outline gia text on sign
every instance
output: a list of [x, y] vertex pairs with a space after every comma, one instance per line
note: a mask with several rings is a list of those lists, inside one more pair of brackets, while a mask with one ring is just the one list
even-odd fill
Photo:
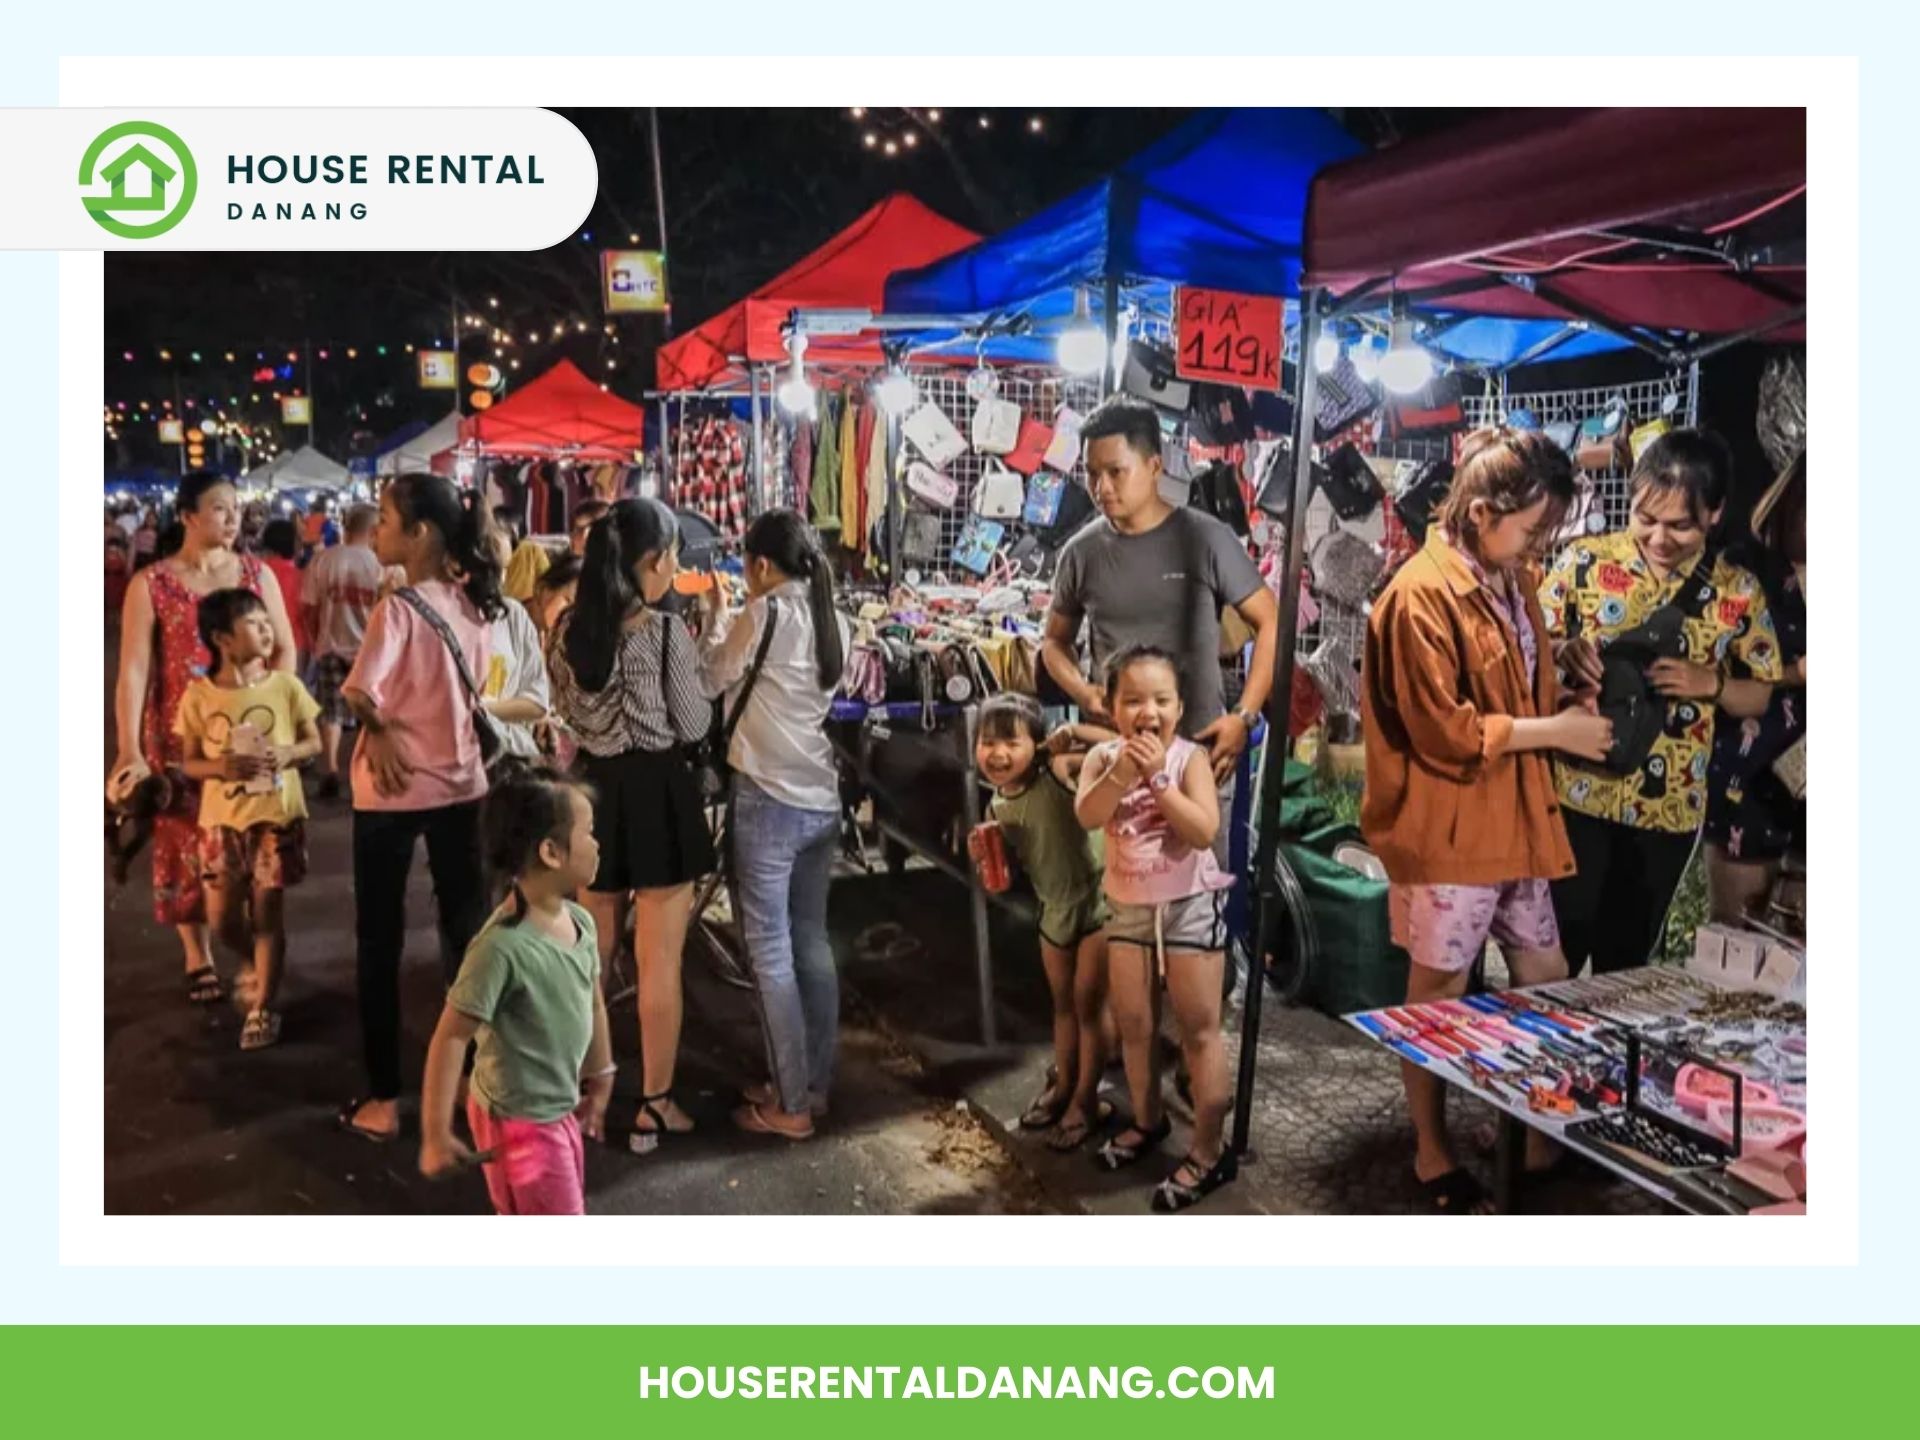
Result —
[[1280, 389], [1280, 361], [1283, 338], [1283, 303], [1280, 298], [1182, 286], [1177, 293], [1176, 372], [1181, 378], [1276, 391]]

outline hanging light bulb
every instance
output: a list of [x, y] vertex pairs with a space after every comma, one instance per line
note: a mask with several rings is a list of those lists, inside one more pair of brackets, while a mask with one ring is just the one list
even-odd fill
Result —
[[1317, 372], [1323, 374], [1332, 371], [1338, 364], [1341, 352], [1339, 338], [1331, 329], [1322, 331], [1316, 339], [1313, 349], [1313, 361]]
[[1372, 384], [1378, 376], [1380, 365], [1380, 352], [1375, 339], [1370, 333], [1363, 333], [1350, 348], [1349, 357], [1356, 372], [1364, 382]]
[[793, 333], [787, 340], [790, 362], [788, 378], [779, 387], [776, 398], [781, 407], [791, 415], [810, 415], [814, 413], [816, 399], [814, 390], [805, 377], [803, 356], [808, 343], [805, 334]]
[[1087, 290], [1082, 286], [1076, 292], [1071, 326], [1060, 335], [1057, 347], [1057, 359], [1061, 369], [1072, 375], [1091, 375], [1099, 372], [1106, 358], [1106, 341], [1104, 333], [1091, 319], [1090, 302]]
[[886, 377], [876, 386], [876, 394], [882, 406], [890, 413], [896, 416], [905, 415], [915, 407], [919, 399], [918, 391], [911, 378], [902, 371], [896, 368], [889, 371]]
[[1391, 321], [1388, 347], [1378, 366], [1380, 381], [1386, 389], [1397, 394], [1410, 394], [1423, 388], [1433, 377], [1434, 367], [1431, 355], [1418, 345], [1414, 338], [1414, 323], [1411, 317], [1401, 316]]

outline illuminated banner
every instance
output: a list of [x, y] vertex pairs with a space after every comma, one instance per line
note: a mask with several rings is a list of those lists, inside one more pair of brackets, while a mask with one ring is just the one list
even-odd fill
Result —
[[456, 389], [458, 384], [457, 367], [454, 352], [424, 349], [417, 351], [419, 386], [424, 389]]
[[603, 301], [606, 313], [663, 313], [668, 307], [665, 255], [659, 251], [608, 250], [602, 252]]
[[282, 423], [288, 425], [310, 425], [312, 420], [310, 396], [283, 396], [280, 402]]

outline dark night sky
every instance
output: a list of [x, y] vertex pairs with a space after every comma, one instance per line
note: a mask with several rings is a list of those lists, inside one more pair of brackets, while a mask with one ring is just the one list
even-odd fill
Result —
[[[106, 397], [109, 403], [171, 400], [177, 371], [182, 392], [264, 421], [276, 412], [268, 392], [301, 382], [253, 383], [256, 352], [279, 364], [312, 340], [320, 448], [338, 457], [409, 420], [437, 418], [447, 407], [447, 392], [421, 392], [404, 346], [447, 340], [451, 299], [516, 331], [522, 368], [509, 379], [532, 378], [563, 354], [629, 397], [650, 385], [661, 323], [656, 317], [626, 317], [614, 345], [602, 332], [596, 255], [604, 245], [655, 247], [658, 232], [644, 110], [590, 109], [565, 112], [593, 144], [600, 166], [600, 196], [581, 238], [544, 252], [108, 254], [106, 265]], [[1068, 194], [1167, 133], [1189, 112], [1176, 110], [946, 111], [936, 124], [916, 127], [903, 110], [875, 110], [861, 120], [841, 110], [668, 110], [660, 113], [675, 325], [696, 325], [817, 246], [886, 194], [904, 188], [963, 225], [991, 234]], [[1472, 111], [1340, 111], [1342, 122], [1373, 143], [1457, 122]], [[106, 454], [112, 468], [173, 460], [148, 426], [135, 423]], [[896, 140], [917, 127], [920, 143], [891, 157], [862, 145], [865, 131]], [[528, 345], [527, 334], [563, 322], [566, 338]]]

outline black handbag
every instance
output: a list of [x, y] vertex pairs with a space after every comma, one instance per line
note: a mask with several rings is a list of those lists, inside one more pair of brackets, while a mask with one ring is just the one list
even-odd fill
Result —
[[[724, 700], [715, 700], [714, 712], [717, 725], [706, 738], [685, 747], [685, 753], [703, 800], [712, 805], [726, 794], [731, 770], [728, 758], [731, 740], [741, 720], [767, 659], [777, 622], [777, 606], [769, 601], [766, 625], [742, 684], [739, 697], [730, 715], [724, 713]], [[671, 634], [677, 622], [669, 616], [662, 616], [661, 674], [663, 686], [666, 678]]]
[[1456, 372], [1436, 377], [1414, 394], [1399, 398], [1392, 403], [1389, 414], [1393, 433], [1397, 438], [1445, 433], [1460, 428], [1465, 422], [1462, 381]]
[[508, 753], [496, 721], [484, 707], [481, 694], [457, 640], [444, 618], [410, 585], [395, 590], [394, 594], [416, 612], [438, 635], [450, 653], [469, 699], [471, 719], [483, 767], [490, 776]]
[[1253, 438], [1255, 433], [1253, 410], [1246, 391], [1238, 387], [1202, 382], [1193, 385], [1188, 414], [1189, 425], [1193, 437], [1203, 444], [1221, 447], [1243, 443]]
[[1177, 375], [1175, 360], [1171, 350], [1143, 341], [1130, 341], [1120, 389], [1128, 394], [1179, 415], [1187, 412], [1192, 396], [1192, 385]]
[[1449, 490], [1454, 473], [1454, 467], [1450, 460], [1435, 458], [1422, 463], [1396, 496], [1393, 502], [1395, 512], [1402, 524], [1417, 543], [1424, 544], [1429, 529]]
[[1189, 505], [1221, 521], [1243, 539], [1251, 535], [1250, 525], [1236, 467], [1226, 462], [1213, 462], [1206, 466], [1194, 477], [1189, 492]]
[[1710, 579], [1717, 556], [1711, 548], [1704, 553], [1674, 599], [1653, 612], [1640, 625], [1613, 638], [1600, 653], [1604, 672], [1598, 707], [1601, 714], [1613, 722], [1613, 742], [1603, 767], [1617, 776], [1638, 772], [1665, 728], [1671, 701], [1652, 690], [1646, 672], [1656, 660], [1687, 658], [1686, 624], [1700, 615], [1715, 593]]
[[1324, 471], [1316, 471], [1315, 477], [1339, 518], [1351, 522], [1363, 519], [1375, 510], [1384, 496], [1384, 490], [1364, 455], [1351, 442], [1342, 445], [1329, 456]]

